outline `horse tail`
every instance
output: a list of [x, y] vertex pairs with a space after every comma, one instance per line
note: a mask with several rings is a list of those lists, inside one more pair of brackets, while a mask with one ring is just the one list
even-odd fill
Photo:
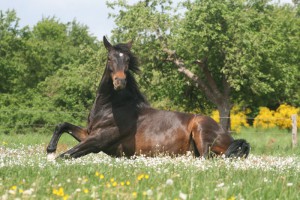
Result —
[[232, 142], [228, 148], [225, 153], [225, 156], [230, 158], [235, 157], [235, 158], [239, 157], [243, 158], [247, 158], [247, 157], [249, 154], [250, 150], [250, 146], [248, 142], [246, 140], [242, 139], [237, 139]]

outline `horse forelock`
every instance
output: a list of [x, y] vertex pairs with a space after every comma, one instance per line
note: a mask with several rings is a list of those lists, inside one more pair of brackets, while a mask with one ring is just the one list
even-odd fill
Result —
[[118, 44], [114, 46], [113, 47], [114, 50], [118, 51], [123, 54], [127, 54], [128, 55], [130, 59], [129, 62], [129, 66], [128, 66], [130, 71], [134, 72], [132, 73], [137, 73], [141, 70], [139, 70], [137, 57], [132, 53], [128, 47], [128, 45], [126, 44], [125, 44], [122, 43]]

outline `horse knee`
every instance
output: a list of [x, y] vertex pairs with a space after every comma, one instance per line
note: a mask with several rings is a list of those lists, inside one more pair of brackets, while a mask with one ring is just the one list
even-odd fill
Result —
[[56, 134], [59, 133], [63, 132], [66, 127], [68, 124], [67, 122], [63, 122], [65, 123], [61, 123], [56, 126], [55, 131]]

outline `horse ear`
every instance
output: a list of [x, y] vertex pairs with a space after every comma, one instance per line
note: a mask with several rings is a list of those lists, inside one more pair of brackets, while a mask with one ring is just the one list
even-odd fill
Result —
[[106, 38], [107, 37], [103, 36], [103, 41], [104, 45], [108, 51], [109, 50], [113, 47], [112, 46]]
[[126, 44], [129, 49], [131, 49], [133, 42], [133, 40], [131, 40]]

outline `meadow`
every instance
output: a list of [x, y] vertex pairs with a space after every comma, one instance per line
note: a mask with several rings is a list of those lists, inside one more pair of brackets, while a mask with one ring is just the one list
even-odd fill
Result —
[[[243, 199], [298, 199], [300, 186], [300, 147], [291, 148], [291, 132], [277, 129], [261, 130], [248, 128], [242, 130], [240, 134], [234, 135], [235, 138], [244, 138], [248, 140], [252, 147], [250, 155], [247, 159], [226, 159], [222, 158], [210, 159], [195, 158], [189, 155], [172, 158], [164, 155], [151, 158], [141, 156], [129, 159], [125, 158], [112, 158], [102, 153], [89, 155], [78, 159], [70, 160], [54, 160], [53, 157], [47, 156], [45, 149], [52, 135], [46, 134], [30, 134], [0, 135], [0, 199], [123, 199], [168, 199], [172, 200], [199, 199], [224, 199], [228, 200]], [[63, 151], [77, 143], [69, 135], [63, 135], [59, 144], [58, 153]]]

